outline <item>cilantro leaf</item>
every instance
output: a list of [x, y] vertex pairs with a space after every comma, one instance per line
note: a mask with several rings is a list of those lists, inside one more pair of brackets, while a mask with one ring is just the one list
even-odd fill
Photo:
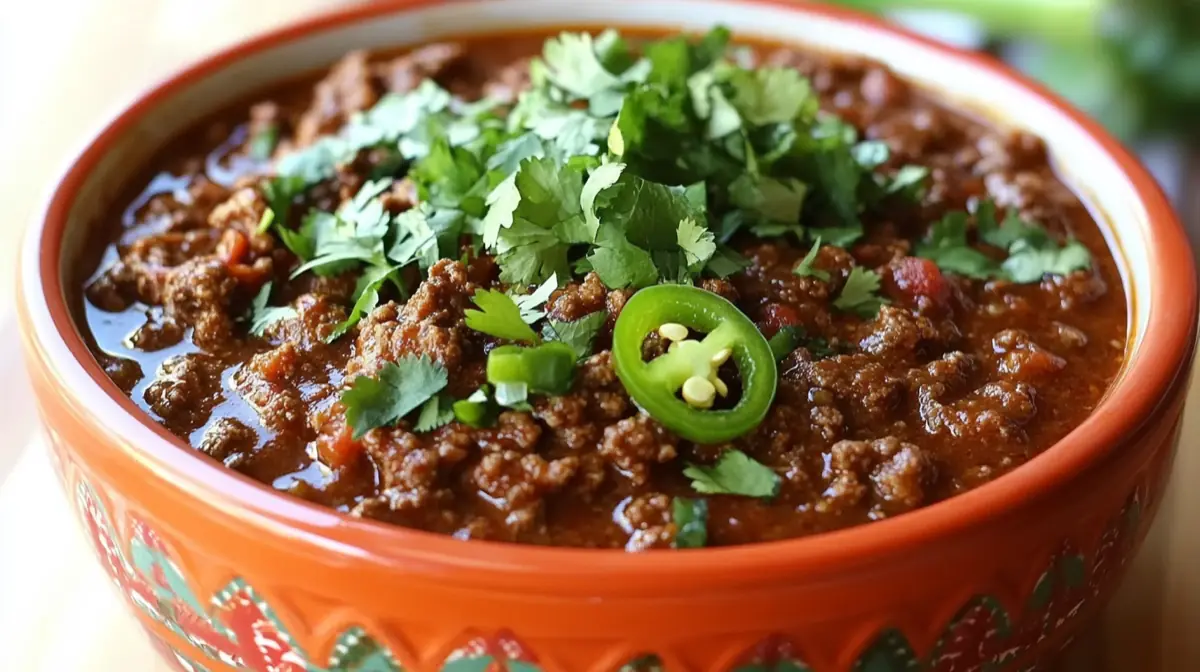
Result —
[[967, 237], [968, 214], [960, 211], [949, 213], [932, 225], [926, 239], [917, 245], [915, 254], [933, 260], [941, 269], [978, 279], [1003, 278], [1021, 284], [1038, 282], [1047, 274], [1066, 274], [1091, 267], [1091, 255], [1085, 246], [1073, 240], [1061, 246], [1039, 225], [1024, 220], [1011, 210], [1003, 221], [998, 224], [994, 205], [990, 200], [978, 204], [974, 214], [979, 237], [983, 242], [1006, 251], [1009, 256], [1001, 263], [969, 245]]
[[252, 158], [259, 161], [269, 160], [279, 141], [279, 125], [273, 122], [267, 124], [250, 137], [246, 144], [247, 154]]
[[740, 272], [752, 264], [749, 260], [726, 245], [718, 245], [713, 255], [709, 260], [704, 270], [715, 277], [725, 278]]
[[485, 384], [467, 398], [454, 402], [452, 407], [455, 420], [474, 428], [488, 427], [494, 424], [497, 416], [497, 409], [490, 396], [490, 386]]
[[775, 123], [790, 123], [797, 119], [811, 118], [815, 116], [818, 108], [818, 101], [807, 79], [793, 68], [768, 68], [753, 69], [732, 69], [728, 80], [734, 92], [731, 102], [745, 121], [757, 127]]
[[674, 542], [674, 548], [703, 548], [707, 543], [707, 533], [708, 505], [706, 499], [677, 497], [672, 502], [673, 521], [676, 528]]
[[385, 282], [391, 280], [395, 282], [398, 267], [376, 266], [370, 268], [360, 276], [356, 290], [356, 299], [348, 314], [347, 318], [337, 325], [325, 338], [325, 343], [332, 343], [340, 338], [356, 325], [366, 315], [375, 309], [379, 303], [379, 291]]
[[557, 37], [547, 40], [543, 49], [543, 58], [547, 79], [554, 85], [578, 99], [587, 99], [608, 89], [618, 88], [621, 84], [621, 80], [607, 70], [597, 54], [591, 35], [584, 33], [564, 32]]
[[812, 267], [820, 250], [822, 242], [820, 236], [818, 236], [810, 249], [803, 259], [793, 268], [793, 273], [800, 277], [813, 277], [824, 282], [828, 282], [831, 278], [829, 272]]
[[469, 309], [464, 312], [466, 326], [472, 329], [498, 338], [531, 343], [540, 342], [539, 336], [523, 319], [521, 309], [513, 298], [498, 290], [480, 289], [473, 295], [472, 300], [480, 310]]
[[603, 311], [597, 311], [573, 321], [565, 322], [550, 319], [544, 332], [544, 337], [565, 343], [572, 348], [580, 359], [590, 356], [593, 351], [594, 340], [607, 319], [607, 313]]
[[681, 221], [677, 229], [677, 245], [683, 251], [687, 267], [697, 273], [712, 257], [716, 250], [714, 234], [706, 227], [696, 223], [695, 218], [689, 217]]
[[443, 393], [432, 397], [421, 406], [419, 414], [414, 425], [414, 432], [422, 433], [435, 430], [451, 422], [456, 418], [452, 400]]
[[932, 224], [926, 238], [915, 247], [915, 255], [934, 261], [942, 270], [974, 278], [984, 279], [998, 275], [1000, 268], [996, 261], [987, 255], [969, 245], [967, 234], [968, 215], [964, 212], [951, 212]]
[[276, 322], [294, 317], [298, 314], [295, 308], [288, 306], [271, 307], [267, 305], [272, 291], [273, 282], [266, 282], [253, 299], [250, 311], [250, 333], [255, 336], [263, 336], [267, 328]]
[[519, 171], [496, 187], [487, 199], [490, 207], [484, 220], [483, 236], [485, 244], [495, 252], [501, 269], [501, 280], [513, 284], [530, 284], [543, 281], [553, 273], [569, 276], [568, 252], [571, 244], [590, 243], [593, 233], [585, 220], [581, 204], [583, 181], [582, 171], [546, 158], [531, 158], [521, 162]]
[[864, 318], [872, 318], [877, 314], [880, 308], [887, 301], [877, 295], [880, 285], [880, 276], [871, 270], [856, 266], [851, 271], [838, 297], [834, 300], [833, 305], [839, 310], [855, 313]]
[[1010, 255], [1003, 263], [1003, 269], [1012, 281], [1018, 283], [1035, 283], [1041, 281], [1044, 275], [1067, 275], [1076, 270], [1085, 270], [1091, 267], [1091, 255], [1089, 250], [1078, 241], [1072, 240], [1062, 247], [1055, 245], [1039, 248], [1024, 242], [1019, 242], [1013, 246]]
[[542, 309], [551, 295], [557, 290], [559, 285], [557, 274], [553, 274], [530, 294], [513, 296], [515, 303], [519, 308], [522, 319], [528, 324], [533, 324], [544, 317], [545, 313]]
[[806, 331], [803, 327], [793, 326], [783, 326], [775, 335], [768, 339], [768, 343], [777, 360], [781, 360], [799, 347], [805, 347], [816, 359], [836, 355], [838, 350], [831, 346], [828, 340], [824, 338], [808, 336]]
[[597, 244], [587, 256], [587, 260], [606, 286], [613, 289], [628, 287], [639, 288], [655, 284], [659, 278], [659, 272], [650, 253], [644, 249], [629, 242], [623, 231], [612, 225], [603, 225], [598, 235]]
[[600, 222], [596, 212], [597, 206], [607, 204], [609, 198], [601, 198], [601, 194], [606, 192], [609, 197], [615, 195], [617, 191], [608, 191], [610, 187], [614, 186], [617, 182], [625, 168], [625, 164], [617, 163], [609, 163], [601, 166], [592, 172], [582, 189], [580, 201], [588, 229], [594, 239], [600, 227]]
[[684, 470], [684, 475], [691, 479], [693, 489], [704, 494], [718, 494], [737, 495], [762, 498], [774, 498], [779, 492], [782, 480], [777, 473], [738, 450], [732, 449], [724, 452], [714, 466], [689, 465]]
[[377, 377], [357, 376], [351, 386], [342, 392], [340, 399], [345, 408], [346, 420], [353, 431], [353, 438], [358, 439], [370, 430], [394, 424], [433, 397], [445, 387], [448, 381], [447, 372], [441, 365], [428, 358], [404, 355], [395, 362], [385, 362]]

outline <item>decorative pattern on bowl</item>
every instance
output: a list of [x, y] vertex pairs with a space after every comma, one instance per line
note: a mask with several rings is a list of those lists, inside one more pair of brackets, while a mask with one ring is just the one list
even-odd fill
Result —
[[[149, 524], [133, 515], [127, 517], [128, 541], [123, 544], [107, 508], [92, 485], [81, 479], [75, 484], [77, 511], [98, 556], [122, 595], [134, 606], [152, 634], [163, 628], [179, 640], [180, 647], [170, 645], [177, 666], [189, 672], [213, 672], [208, 666], [250, 672], [404, 672], [390, 651], [359, 626], [340, 633], [324, 665], [307, 655], [268, 604], [246, 581], [235, 579], [205, 602], [196, 596], [171, 553], [170, 546]], [[1068, 645], [1078, 623], [1105, 600], [1134, 551], [1144, 530], [1142, 511], [1147, 492], [1145, 485], [1136, 489], [1106, 527], [1095, 548], [1084, 554], [1073, 540], [1065, 540], [1049, 561], [1019, 614], [1013, 615], [992, 596], [975, 597], [949, 622], [930, 653], [919, 657], [902, 632], [887, 630], [855, 661], [853, 672], [992, 672], [1029, 670], [1045, 649], [1060, 650]], [[489, 637], [476, 636], [446, 656], [441, 672], [543, 672], [536, 655], [511, 632], [500, 631]], [[821, 672], [807, 665], [790, 640], [771, 635], [734, 667], [732, 672]], [[620, 672], [660, 672], [664, 668], [652, 653], [625, 664]]]

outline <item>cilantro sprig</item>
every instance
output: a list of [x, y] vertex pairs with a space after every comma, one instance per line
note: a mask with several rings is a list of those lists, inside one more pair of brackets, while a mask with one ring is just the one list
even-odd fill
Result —
[[878, 294], [881, 282], [880, 275], [869, 269], [855, 266], [851, 271], [841, 291], [833, 303], [834, 307], [845, 312], [854, 313], [864, 318], [873, 318], [887, 301]]
[[[351, 386], [342, 392], [340, 399], [345, 408], [346, 420], [353, 432], [353, 438], [358, 439], [372, 429], [392, 425], [429, 401], [448, 384], [448, 376], [445, 368], [429, 358], [406, 355], [393, 362], [385, 362], [377, 376], [360, 376], [355, 378]], [[423, 412], [418, 424], [429, 426], [433, 421]], [[440, 410], [434, 410], [431, 415], [440, 418]]]
[[761, 498], [773, 498], [778, 494], [782, 481], [781, 477], [771, 469], [751, 458], [739, 450], [733, 449], [724, 452], [713, 466], [690, 465], [684, 469], [684, 475], [691, 479], [692, 488], [701, 494], [716, 494], [737, 495]]
[[273, 282], [267, 282], [254, 297], [251, 304], [249, 315], [250, 326], [249, 330], [252, 335], [263, 336], [266, 330], [276, 322], [297, 316], [297, 310], [290, 306], [268, 306], [272, 290]]
[[973, 246], [971, 242], [971, 214], [961, 211], [950, 212], [931, 226], [927, 235], [916, 247], [915, 254], [934, 261], [942, 270], [977, 279], [1003, 279], [1022, 284], [1039, 282], [1046, 275], [1064, 275], [1091, 267], [1091, 254], [1079, 241], [1070, 240], [1061, 245], [1039, 224], [1025, 220], [1012, 209], [1002, 221], [997, 219], [995, 204], [984, 200], [975, 210], [973, 217], [978, 240], [1008, 254], [1002, 260]]

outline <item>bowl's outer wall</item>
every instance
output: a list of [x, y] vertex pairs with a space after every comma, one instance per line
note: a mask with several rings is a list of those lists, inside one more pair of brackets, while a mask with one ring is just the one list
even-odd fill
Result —
[[[314, 514], [308, 526], [287, 526], [278, 517], [236, 506], [172, 472], [162, 457], [131, 443], [125, 418], [102, 417], [64, 382], [61, 349], [36, 332], [45, 321], [26, 291], [20, 307], [28, 363], [59, 474], [107, 571], [157, 642], [183, 669], [357, 672], [440, 669], [508, 660], [507, 669], [613, 670], [651, 653], [669, 670], [728, 670], [751, 662], [791, 661], [789, 669], [815, 672], [929, 670], [1022, 669], [1054, 654], [1108, 597], [1157, 509], [1178, 432], [1194, 334], [1194, 275], [1189, 256], [1172, 286], [1187, 302], [1175, 305], [1190, 323], [1187, 344], [1166, 355], [1178, 365], [1173, 382], [1141, 393], [1159, 400], [1139, 426], [1087, 467], [1049, 489], [1032, 489], [1002, 514], [878, 555], [860, 555], [830, 567], [818, 563], [739, 574], [736, 564], [707, 573], [708, 583], [695, 583], [699, 572], [616, 573], [622, 580], [562, 584], [571, 567], [545, 567], [557, 582], [527, 571], [500, 582], [494, 544], [463, 543], [454, 563], [429, 554], [338, 544], [339, 519]], [[1134, 189], [1157, 205], [1105, 209], [1122, 223], [1149, 217], [1155, 235], [1175, 235], [1177, 225], [1141, 181]], [[1141, 288], [1156, 271], [1151, 260], [1126, 268]], [[68, 259], [82, 239], [76, 235], [62, 242]], [[104, 171], [121, 167], [117, 157], [105, 156]], [[380, 563], [380, 556], [407, 558], [402, 562]], [[1029, 484], [1015, 474], [1001, 481]], [[137, 129], [155, 141], [153, 127]]]

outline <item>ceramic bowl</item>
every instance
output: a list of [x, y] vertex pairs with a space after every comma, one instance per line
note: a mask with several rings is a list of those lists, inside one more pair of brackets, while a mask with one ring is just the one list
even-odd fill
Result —
[[[1104, 131], [1052, 95], [984, 57], [956, 51], [845, 11], [769, 0], [607, 0], [603, 3], [527, 0], [436, 2], [376, 2], [307, 20], [215, 53], [145, 93], [102, 130], [69, 168], [28, 237], [22, 260], [20, 310], [28, 362], [59, 474], [105, 569], [165, 656], [183, 670], [279, 672], [512, 671], [712, 670], [842, 672], [1030, 670], [1055, 656], [1113, 592], [1157, 509], [1174, 452], [1193, 347], [1198, 300], [1189, 244], [1163, 196], [1142, 167]], [[280, 495], [195, 453], [139, 412], [92, 360], [77, 327], [78, 271], [88, 228], [157, 149], [196, 120], [274, 82], [326, 65], [351, 48], [410, 45], [460, 34], [504, 29], [585, 24], [703, 29], [722, 22], [737, 32], [866, 55], [947, 97], [1044, 137], [1066, 178], [1094, 208], [1120, 261], [1130, 305], [1127, 362], [1107, 398], [1086, 422], [1054, 447], [1008, 476], [964, 495], [894, 519], [800, 540], [683, 553], [568, 550], [461, 541], [360, 520]]]

